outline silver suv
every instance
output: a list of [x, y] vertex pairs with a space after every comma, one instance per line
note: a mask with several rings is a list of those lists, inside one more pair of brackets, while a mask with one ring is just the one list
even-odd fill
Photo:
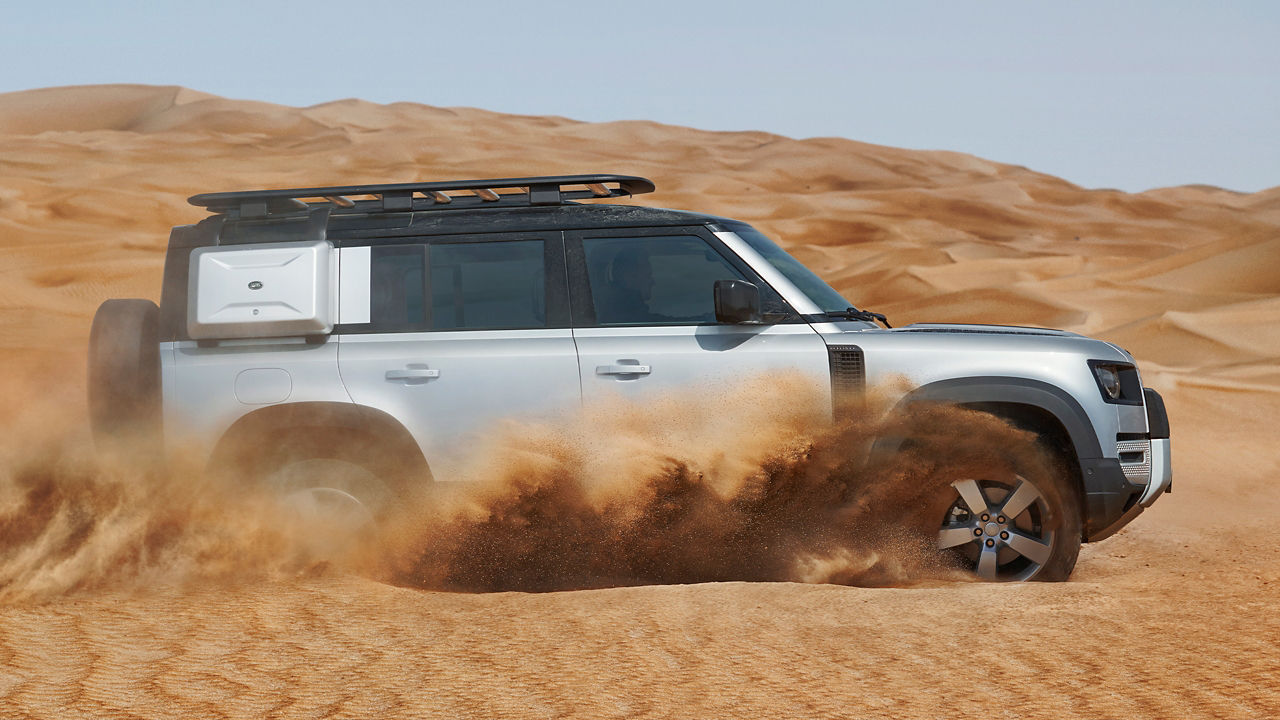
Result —
[[[893, 329], [876, 313], [858, 309], [762, 233], [740, 221], [682, 211], [586, 202], [652, 192], [653, 182], [633, 176], [582, 175], [202, 194], [190, 199], [213, 214], [197, 224], [172, 229], [159, 307], [147, 300], [108, 300], [96, 314], [91, 337], [90, 406], [95, 433], [103, 439], [141, 432], [151, 437], [199, 437], [211, 442], [213, 464], [234, 463], [252, 451], [259, 469], [289, 470], [312, 491], [338, 494], [376, 512], [426, 480], [449, 481], [465, 449], [501, 415], [554, 412], [618, 392], [641, 400], [658, 392], [784, 370], [808, 375], [830, 395], [834, 413], [869, 384], [905, 376], [898, 406], [938, 401], [979, 409], [1035, 432], [1068, 470], [1064, 477], [960, 478], [947, 487], [949, 503], [937, 519], [939, 546], [986, 579], [1066, 579], [1082, 542], [1104, 539], [1133, 519], [1171, 485], [1169, 426], [1161, 397], [1143, 386], [1132, 356], [1114, 345], [1056, 329], [923, 323]], [[351, 472], [312, 472], [307, 463], [336, 460]]]

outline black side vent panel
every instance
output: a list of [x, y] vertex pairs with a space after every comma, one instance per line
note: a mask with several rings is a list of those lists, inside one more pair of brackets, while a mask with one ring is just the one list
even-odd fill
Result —
[[864, 354], [860, 347], [853, 345], [828, 345], [833, 405], [836, 419], [843, 417], [861, 402], [864, 394], [866, 381]]

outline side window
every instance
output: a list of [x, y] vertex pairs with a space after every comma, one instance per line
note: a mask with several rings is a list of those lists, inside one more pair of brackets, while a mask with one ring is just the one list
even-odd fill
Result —
[[722, 279], [743, 279], [741, 274], [703, 240], [695, 236], [584, 238], [583, 247], [596, 317], [598, 324], [698, 324], [715, 322], [713, 291], [714, 281]]
[[374, 327], [382, 329], [427, 329], [424, 274], [426, 247], [421, 245], [374, 247], [371, 252], [369, 296], [370, 303], [369, 320]]
[[534, 328], [546, 326], [546, 296], [543, 240], [524, 240], [500, 242], [466, 242], [431, 245], [429, 251], [431, 314], [431, 329]]
[[376, 246], [371, 249], [370, 265], [369, 312], [370, 328], [376, 331], [388, 331], [539, 328], [546, 326], [546, 302], [544, 248], [542, 240], [455, 242], [426, 245]]
[[690, 235], [666, 236], [583, 238], [583, 249], [596, 320], [599, 325], [660, 324], [716, 324], [713, 291], [716, 280], [735, 279], [746, 280], [760, 286], [762, 309], [769, 314], [775, 307], [785, 310], [785, 304], [776, 293], [757, 279], [747, 278], [702, 238]]

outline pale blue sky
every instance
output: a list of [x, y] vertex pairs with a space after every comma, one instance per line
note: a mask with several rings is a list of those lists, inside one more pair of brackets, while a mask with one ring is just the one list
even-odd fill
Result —
[[796, 137], [837, 136], [900, 147], [957, 150], [1054, 174], [1087, 187], [1116, 187], [1133, 191], [1168, 185], [1206, 183], [1249, 192], [1280, 184], [1280, 2], [1145, 1], [1141, 2], [690, 2], [563, 2], [552, 0], [390, 3], [316, 2], [45, 2], [0, 0], [0, 92], [58, 85], [125, 82], [180, 85], [231, 97], [304, 105], [349, 97], [565, 116], [583, 120], [645, 119], [715, 130], [759, 129]]

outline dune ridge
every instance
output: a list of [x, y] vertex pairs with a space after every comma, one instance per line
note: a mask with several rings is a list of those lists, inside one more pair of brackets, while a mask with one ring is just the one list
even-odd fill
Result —
[[[81, 340], [97, 300], [110, 296], [156, 296], [167, 228], [202, 217], [184, 198], [198, 192], [251, 188], [601, 171], [641, 174], [657, 180], [659, 192], [633, 202], [717, 213], [751, 221], [829, 279], [855, 303], [873, 305], [900, 324], [917, 320], [996, 321], [1051, 325], [1098, 334], [1144, 322], [1157, 323], [1169, 298], [1181, 306], [1180, 332], [1212, 336], [1211, 309], [1280, 293], [1273, 265], [1280, 257], [1280, 188], [1247, 195], [1203, 186], [1164, 188], [1136, 194], [1084, 189], [1042, 173], [953, 152], [904, 150], [833, 138], [797, 140], [761, 132], [716, 133], [641, 121], [587, 123], [561, 118], [513, 116], [469, 108], [438, 108], [411, 103], [375, 104], [351, 98], [303, 108], [221, 98], [183, 88], [131, 85], [53, 88], [0, 95], [0, 242], [9, 257], [0, 296], [0, 337], [28, 336], [11, 309], [30, 306], [75, 316], [58, 339], [67, 343]], [[1125, 332], [1129, 350], [1169, 367], [1196, 366], [1195, 352], [1179, 359], [1177, 348]], [[1093, 299], [1100, 286], [1126, 293], [1125, 302], [1103, 307]], [[1275, 362], [1270, 348], [1257, 361]]]

